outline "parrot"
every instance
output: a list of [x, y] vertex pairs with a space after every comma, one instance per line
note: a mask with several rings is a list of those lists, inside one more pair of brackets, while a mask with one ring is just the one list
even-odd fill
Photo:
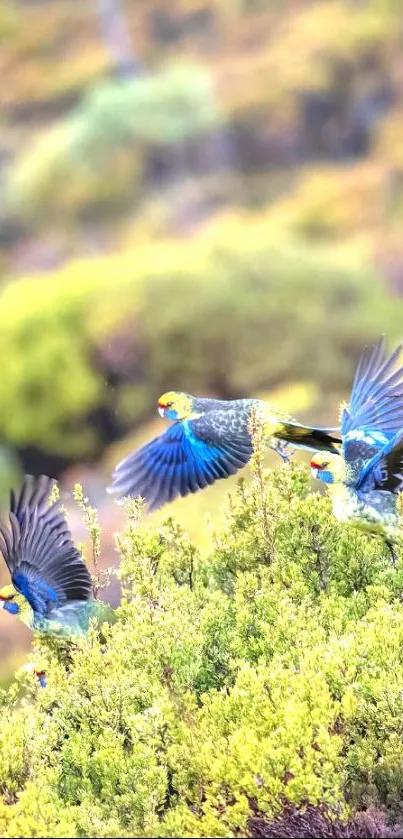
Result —
[[127, 497], [143, 497], [148, 511], [157, 509], [178, 496], [186, 496], [234, 474], [248, 463], [253, 453], [253, 444], [251, 426], [254, 414], [263, 423], [266, 443], [285, 459], [284, 444], [292, 443], [296, 447], [318, 450], [323, 449], [337, 454], [341, 441], [336, 429], [306, 427], [288, 418], [264, 401], [251, 398], [226, 401], [208, 398], [199, 398], [183, 392], [167, 392], [158, 399], [158, 410], [160, 415], [173, 423], [165, 432], [121, 461], [114, 471], [111, 486], [107, 487], [108, 492], [117, 496], [118, 502]]
[[382, 536], [389, 548], [394, 564], [396, 560], [395, 546], [399, 533], [399, 519], [396, 500], [403, 487], [403, 366], [396, 366], [401, 354], [402, 344], [390, 355], [386, 355], [383, 337], [363, 351], [356, 370], [349, 404], [341, 403], [341, 429], [342, 445], [341, 456], [318, 451], [311, 457], [311, 475], [325, 484], [330, 495], [334, 514], [337, 519], [365, 531]]
[[43, 688], [47, 686], [47, 679], [45, 666], [41, 663], [36, 662], [34, 663], [29, 663], [22, 666], [21, 671], [31, 675], [35, 676], [37, 680], [40, 687]]
[[0, 523], [0, 549], [11, 577], [11, 584], [0, 588], [0, 607], [19, 618], [34, 631], [70, 640], [84, 636], [89, 629], [91, 617], [99, 623], [112, 620], [113, 610], [104, 602], [93, 598], [91, 575], [74, 544], [64, 515], [57, 501], [49, 505], [49, 495], [54, 484], [52, 479], [43, 475], [36, 477], [25, 475], [19, 496], [12, 490], [10, 494], [9, 527]]

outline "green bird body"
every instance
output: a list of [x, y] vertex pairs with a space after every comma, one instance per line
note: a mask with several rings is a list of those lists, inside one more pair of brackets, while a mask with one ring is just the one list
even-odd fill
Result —
[[394, 543], [397, 538], [399, 527], [399, 518], [397, 508], [397, 497], [394, 493], [382, 491], [377, 489], [369, 490], [362, 495], [343, 483], [337, 484], [329, 487], [334, 514], [339, 521], [352, 524], [364, 531], [383, 536], [387, 542]]
[[111, 623], [114, 618], [114, 611], [103, 601], [91, 599], [87, 601], [74, 601], [58, 608], [54, 608], [49, 617], [43, 616], [34, 613], [27, 600], [17, 593], [13, 598], [13, 602], [19, 605], [18, 618], [32, 630], [46, 635], [50, 635], [68, 640], [74, 640], [85, 636], [89, 629], [91, 621], [95, 621], [96, 625], [100, 626], [104, 623]]
[[177, 497], [203, 489], [215, 481], [232, 475], [248, 463], [253, 452], [252, 429], [254, 416], [263, 427], [267, 445], [283, 456], [283, 445], [290, 443], [296, 447], [317, 450], [323, 449], [336, 453], [341, 442], [336, 429], [313, 428], [302, 425], [286, 416], [264, 401], [255, 399], [244, 399], [228, 401], [194, 397], [185, 393], [168, 392], [159, 398], [158, 407], [161, 416], [173, 421], [172, 425], [162, 434], [118, 464], [114, 473], [112, 486], [107, 490], [120, 498], [142, 496], [150, 510], [155, 509]]
[[367, 532], [381, 535], [390, 547], [394, 557], [393, 546], [399, 537], [400, 525], [397, 503], [403, 484], [403, 367], [395, 367], [401, 351], [401, 346], [389, 357], [385, 356], [384, 344], [382, 339], [364, 352], [356, 371], [350, 402], [342, 405], [341, 420], [342, 448], [340, 456], [318, 452], [311, 458], [312, 475], [326, 484], [332, 501], [333, 511], [337, 518]]

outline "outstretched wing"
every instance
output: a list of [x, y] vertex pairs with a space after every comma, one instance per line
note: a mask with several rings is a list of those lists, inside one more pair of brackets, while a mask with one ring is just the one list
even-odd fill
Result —
[[341, 427], [343, 442], [343, 455], [348, 468], [348, 483], [357, 487], [361, 485], [368, 472], [369, 463], [394, 437], [403, 427], [403, 366], [396, 367], [401, 351], [401, 345], [389, 356], [385, 355], [384, 339], [382, 338], [365, 350], [359, 362], [355, 376], [349, 405], [343, 408], [341, 420]]
[[67, 523], [58, 503], [49, 506], [48, 499], [53, 483], [51, 479], [44, 476], [37, 478], [26, 476], [18, 498], [11, 492], [9, 520], [11, 529], [0, 524], [0, 548], [10, 573], [14, 587], [26, 598], [35, 613], [41, 616], [48, 616], [53, 609], [73, 600], [88, 600], [92, 595], [92, 587], [90, 574], [73, 543]]
[[161, 435], [130, 455], [117, 466], [113, 476], [113, 483], [107, 490], [121, 498], [129, 496], [133, 498], [140, 496], [144, 498], [149, 510], [157, 509], [178, 496], [186, 496], [210, 485], [219, 479], [227, 478], [246, 465], [251, 456], [253, 449], [248, 427], [248, 416], [236, 418], [235, 411], [217, 411], [201, 418], [174, 423]]
[[343, 408], [341, 420], [341, 429], [343, 437], [357, 431], [379, 431], [390, 437], [403, 427], [403, 366], [395, 367], [402, 350], [401, 344], [389, 357], [385, 353], [384, 339], [380, 338], [373, 346], [366, 349], [359, 362], [355, 376], [349, 405]]

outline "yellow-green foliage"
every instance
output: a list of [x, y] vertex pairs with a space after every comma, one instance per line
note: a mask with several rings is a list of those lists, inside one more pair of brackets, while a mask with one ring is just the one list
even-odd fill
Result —
[[[170, 193], [156, 163], [156, 155], [164, 171], [185, 181], [192, 171], [200, 195], [211, 188], [204, 183], [211, 167], [213, 195], [237, 200], [227, 180], [229, 172], [255, 170], [258, 190], [244, 183], [237, 194], [241, 201], [257, 198], [260, 204], [279, 194], [286, 197], [294, 172], [316, 157], [353, 163], [357, 152], [350, 148], [349, 135], [368, 131], [368, 149], [359, 151], [372, 166], [371, 149], [382, 119], [387, 113], [399, 119], [400, 0], [368, 0], [359, 4], [346, 0], [301, 0], [289, 4], [278, 0], [172, 0], [167, 9], [166, 0], [123, 4], [123, 17], [141, 72], [131, 78], [114, 80], [113, 55], [98, 4], [82, 3], [75, 9], [61, 0], [48, 0], [46, 16], [38, 3], [13, 4], [5, 0], [0, 9], [0, 31], [4, 37], [4, 57], [1, 63], [6, 148], [10, 150], [10, 163], [5, 171], [1, 223], [18, 220], [34, 230], [72, 227], [86, 237], [86, 222], [118, 225], [118, 218], [145, 215], [156, 190], [165, 209], [165, 232], [175, 223]], [[327, 135], [323, 152], [306, 146], [306, 99], [328, 104], [327, 123], [316, 126], [318, 136]], [[340, 213], [342, 226], [348, 227], [349, 214], [336, 207], [323, 229], [332, 231]], [[14, 134], [14, 109], [25, 127], [22, 142]], [[372, 183], [375, 204], [382, 201], [382, 187]], [[330, 202], [334, 203], [334, 188], [330, 177]], [[319, 200], [328, 190], [317, 186]], [[202, 149], [209, 133], [213, 142]], [[166, 148], [176, 144], [174, 157]], [[316, 232], [307, 219], [309, 234]]]
[[309, 169], [301, 176], [294, 192], [283, 200], [276, 202], [269, 216], [283, 228], [294, 231], [310, 239], [334, 239], [378, 231], [388, 221], [392, 208], [385, 181], [386, 177], [385, 169], [381, 166], [365, 164], [342, 168], [331, 166]]
[[68, 217], [90, 213], [92, 207], [109, 207], [112, 213], [119, 207], [125, 210], [134, 203], [144, 168], [144, 150], [148, 144], [161, 147], [206, 134], [216, 129], [220, 122], [219, 108], [216, 104], [210, 76], [207, 70], [188, 64], [123, 82], [105, 83], [94, 89], [70, 117], [42, 135], [11, 169], [5, 189], [5, 204], [10, 212], [54, 223], [56, 215], [65, 213]]
[[264, 106], [269, 117], [268, 124], [277, 117], [281, 118], [290, 113], [295, 117], [298, 111], [298, 100], [294, 97], [298, 91], [332, 89], [336, 62], [358, 62], [362, 56], [376, 50], [381, 44], [390, 40], [397, 23], [397, 8], [379, 8], [380, 3], [351, 4], [346, 0], [326, 0], [313, 4], [302, 1], [291, 11], [283, 4], [277, 3], [277, 26], [273, 33], [266, 30], [261, 18], [257, 17], [254, 33], [254, 48], [249, 54], [241, 55], [233, 66], [229, 84], [223, 84], [223, 99], [230, 114], [248, 113], [256, 109], [265, 119]]
[[[97, 427], [87, 418], [97, 409], [109, 410], [116, 420], [133, 424], [153, 410], [158, 395], [170, 388], [232, 396], [247, 395], [291, 379], [308, 380], [325, 392], [347, 386], [363, 343], [386, 329], [391, 340], [401, 332], [402, 302], [386, 298], [381, 283], [358, 255], [325, 248], [309, 248], [298, 242], [277, 241], [270, 226], [249, 224], [244, 220], [227, 224], [186, 244], [174, 242], [139, 247], [118, 257], [73, 262], [56, 273], [16, 280], [5, 285], [0, 293], [1, 325], [0, 430], [3, 438], [21, 447], [32, 444], [43, 450], [75, 456], [98, 450]], [[106, 385], [110, 373], [114, 379], [113, 389]]]
[[338, 817], [373, 803], [401, 819], [403, 643], [403, 567], [392, 568], [382, 542], [342, 527], [332, 517], [328, 499], [310, 492], [308, 473], [298, 466], [263, 473], [259, 457], [255, 459], [251, 484], [241, 483], [227, 505], [224, 523], [216, 532], [212, 551], [202, 556], [176, 524], [169, 520], [158, 529], [148, 529], [136, 504], [129, 506], [126, 530], [117, 537], [124, 596], [116, 624], [107, 631], [106, 644], [101, 649], [95, 634], [73, 652], [67, 668], [46, 648], [39, 651], [48, 658], [48, 686], [43, 690], [30, 680], [25, 700], [18, 683], [2, 695], [2, 737], [0, 741], [0, 832], [3, 837], [169, 837], [248, 836], [248, 819], [253, 813], [278, 814], [286, 801], [299, 805], [324, 803]]

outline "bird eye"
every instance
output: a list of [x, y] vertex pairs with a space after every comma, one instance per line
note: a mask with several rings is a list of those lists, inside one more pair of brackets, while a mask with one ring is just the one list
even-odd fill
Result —
[[173, 402], [171, 401], [169, 402], [167, 402], [165, 406], [167, 408], [169, 408], [173, 406]]

